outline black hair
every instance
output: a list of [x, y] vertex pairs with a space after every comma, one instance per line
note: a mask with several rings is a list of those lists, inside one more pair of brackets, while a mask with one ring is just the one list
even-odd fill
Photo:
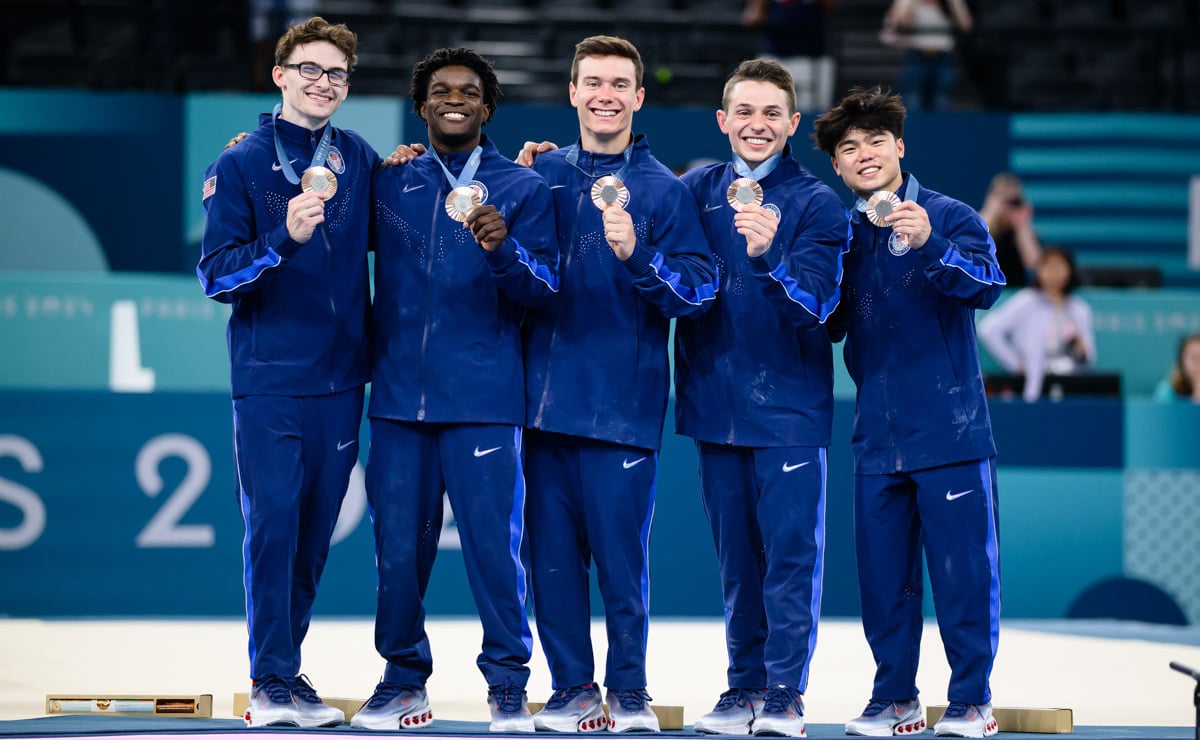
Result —
[[434, 72], [447, 66], [464, 66], [479, 75], [482, 87], [483, 104], [488, 108], [488, 120], [494, 117], [500, 99], [503, 95], [492, 63], [471, 49], [457, 47], [437, 49], [415, 64], [413, 69], [410, 92], [414, 110], [420, 116], [423, 104], [427, 101], [430, 80]]
[[[1064, 247], [1056, 245], [1049, 245], [1044, 247], [1037, 261], [1037, 266], [1041, 265], [1047, 258], [1058, 257], [1064, 260], [1068, 267], [1069, 274], [1067, 282], [1063, 289], [1064, 295], [1070, 295], [1079, 285], [1079, 279], [1078, 272], [1072, 252]], [[1031, 287], [1042, 289], [1035, 270], [1034, 276], [1031, 282]]]
[[837, 105], [816, 119], [811, 137], [817, 148], [833, 157], [838, 144], [850, 130], [856, 129], [870, 133], [879, 132], [891, 132], [897, 140], [903, 138], [903, 127], [907, 112], [900, 96], [883, 90], [879, 87], [867, 89], [856, 87]]

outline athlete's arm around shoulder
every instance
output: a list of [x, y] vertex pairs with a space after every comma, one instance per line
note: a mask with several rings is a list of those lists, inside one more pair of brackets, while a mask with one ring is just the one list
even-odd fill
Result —
[[207, 297], [229, 304], [236, 296], [256, 291], [263, 277], [283, 264], [304, 245], [290, 236], [286, 217], [275, 224], [262, 223], [262, 213], [256, 213], [256, 206], [251, 197], [251, 185], [257, 177], [270, 177], [272, 157], [258, 155], [252, 140], [223, 152], [205, 173], [203, 203], [207, 218], [202, 243], [202, 256], [197, 268], [197, 274]]
[[993, 305], [1006, 285], [1005, 278], [998, 265], [994, 242], [982, 217], [970, 206], [941, 194], [923, 191], [922, 205], [928, 213], [931, 230], [929, 237], [917, 252], [926, 260], [925, 275], [941, 293], [972, 308], [985, 309]]

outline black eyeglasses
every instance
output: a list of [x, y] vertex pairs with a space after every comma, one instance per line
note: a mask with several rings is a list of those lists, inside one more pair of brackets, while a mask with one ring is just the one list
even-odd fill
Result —
[[312, 81], [318, 81], [323, 75], [327, 76], [329, 84], [333, 86], [345, 86], [349, 84], [351, 76], [350, 72], [340, 69], [325, 69], [315, 64], [307, 62], [280, 65], [285, 68], [296, 69], [302, 78]]

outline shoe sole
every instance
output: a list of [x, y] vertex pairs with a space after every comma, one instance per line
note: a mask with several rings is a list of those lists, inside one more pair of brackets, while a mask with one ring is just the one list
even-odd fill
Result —
[[660, 728], [657, 723], [652, 725], [642, 722], [632, 722], [625, 726], [622, 726], [618, 729], [617, 723], [610, 719], [607, 730], [614, 733], [625, 733], [642, 732], [657, 733], [661, 732]]
[[935, 725], [935, 736], [942, 737], [982, 738], [994, 736], [998, 733], [998, 724], [994, 718], [982, 729], [981, 734], [966, 734], [952, 730], [943, 730], [939, 732]]
[[434, 718], [432, 711], [426, 707], [422, 712], [404, 715], [388, 722], [371, 723], [367, 721], [359, 721], [357, 715], [351, 720], [351, 727], [355, 729], [364, 729], [378, 731], [390, 731], [416, 729], [427, 726], [433, 722]]
[[534, 725], [536, 731], [571, 733], [584, 733], [599, 732], [608, 729], [609, 723], [608, 716], [601, 712], [593, 716], [588, 714], [579, 719], [557, 723], [550, 719], [534, 714]]
[[537, 731], [532, 718], [520, 721], [508, 720], [490, 723], [489, 728], [489, 732], [518, 733], [533, 733]]
[[922, 717], [914, 721], [903, 723], [890, 729], [884, 728], [880, 728], [877, 730], [871, 730], [851, 729], [847, 724], [844, 734], [854, 736], [882, 737], [905, 736], [922, 733], [927, 729], [926, 720]]
[[751, 734], [751, 723], [747, 722], [731, 722], [726, 724], [714, 723], [694, 724], [692, 730], [702, 734], [725, 735], [729, 734], [736, 735], [744, 735]]
[[247, 728], [283, 727], [300, 727], [299, 723], [294, 720], [284, 719], [258, 724], [260, 723], [253, 723], [251, 719], [245, 717], [244, 719]]
[[344, 717], [341, 719], [331, 719], [323, 722], [301, 723], [297, 725], [301, 728], [322, 728], [337, 727], [345, 722]]
[[752, 729], [753, 736], [782, 737], [807, 737], [806, 727], [802, 724], [798, 733], [775, 727], [769, 725], [765, 727], [757, 727], [757, 721]]

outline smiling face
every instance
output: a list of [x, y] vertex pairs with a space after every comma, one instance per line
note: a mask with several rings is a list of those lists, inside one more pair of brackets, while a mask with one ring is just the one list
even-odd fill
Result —
[[436, 69], [430, 77], [426, 102], [421, 106], [420, 115], [427, 122], [430, 143], [439, 150], [448, 152], [472, 149], [479, 144], [482, 127], [492, 113], [483, 100], [483, 86], [479, 75], [467, 66], [453, 65]]
[[[298, 69], [275, 66], [272, 73], [274, 82], [282, 94], [282, 119], [313, 130], [323, 127], [333, 115], [348, 95], [348, 86], [332, 86], [326, 74], [315, 80], [308, 80], [300, 76]], [[310, 63], [327, 70], [338, 69], [348, 71], [348, 59], [333, 43], [324, 40], [296, 46], [284, 64]]]
[[903, 179], [899, 161], [904, 157], [904, 142], [889, 131], [868, 132], [851, 127], [837, 143], [832, 160], [835, 171], [849, 188], [861, 197], [867, 198], [876, 190], [898, 191]]
[[717, 120], [721, 131], [729, 136], [733, 152], [753, 168], [783, 150], [789, 137], [794, 134], [800, 121], [800, 113], [789, 114], [788, 94], [773, 83], [757, 80], [741, 80], [729, 90], [727, 110], [717, 110]]
[[641, 108], [644, 97], [644, 88], [637, 87], [635, 66], [631, 59], [614, 56], [598, 56], [579, 59], [576, 80], [572, 81], [569, 88], [571, 105], [576, 108], [580, 123], [582, 144], [585, 151], [601, 153], [619, 153], [630, 144], [633, 113]]

